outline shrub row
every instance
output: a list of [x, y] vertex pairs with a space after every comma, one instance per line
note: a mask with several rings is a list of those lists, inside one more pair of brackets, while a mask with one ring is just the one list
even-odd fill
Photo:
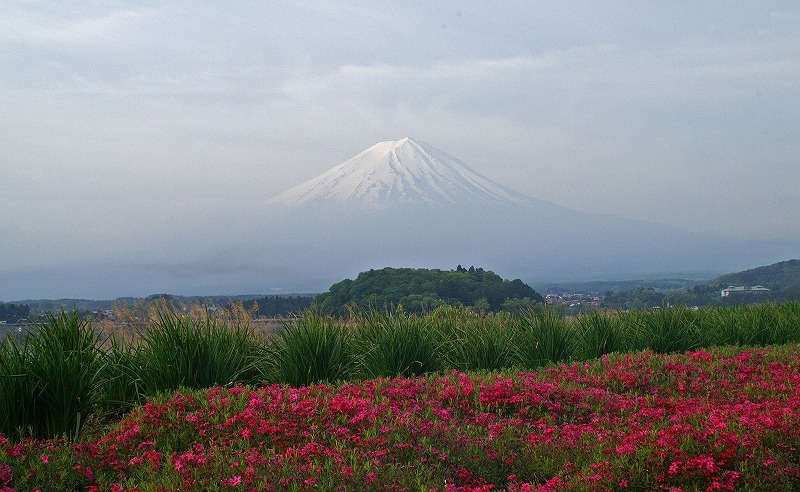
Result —
[[17, 438], [28, 434], [36, 437], [77, 436], [87, 419], [118, 413], [143, 400], [180, 388], [202, 388], [240, 383], [255, 385], [277, 383], [298, 387], [320, 382], [417, 375], [447, 370], [496, 370], [512, 367], [528, 370], [568, 360], [590, 360], [609, 353], [648, 350], [658, 353], [677, 352], [719, 345], [757, 346], [800, 342], [800, 302], [703, 309], [676, 308], [620, 313], [593, 312], [576, 318], [564, 318], [557, 311], [483, 314], [445, 306], [425, 315], [375, 312], [345, 319], [318, 315], [310, 311], [265, 338], [254, 333], [244, 320], [231, 321], [210, 315], [195, 317], [163, 309], [133, 343], [110, 337], [102, 340], [90, 322], [75, 313], [48, 314], [31, 334], [21, 340], [7, 339], [0, 346], [0, 433]]
[[694, 309], [679, 307], [618, 313], [593, 312], [574, 318], [564, 318], [557, 311], [477, 314], [469, 310], [443, 307], [425, 315], [397, 313], [372, 313], [343, 320], [308, 313], [301, 318], [284, 326], [276, 342], [267, 347], [268, 372], [262, 373], [264, 382], [285, 383], [296, 386], [347, 379], [361, 379], [375, 377], [413, 376], [431, 372], [451, 370], [497, 370], [510, 367], [535, 369], [549, 364], [572, 360], [591, 360], [606, 354], [651, 350], [657, 353], [680, 352], [714, 346], [762, 346], [800, 341], [800, 303], [788, 303]]

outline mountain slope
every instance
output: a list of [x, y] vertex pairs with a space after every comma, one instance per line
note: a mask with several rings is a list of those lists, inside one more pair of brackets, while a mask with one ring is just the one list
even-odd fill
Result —
[[512, 204], [524, 204], [530, 199], [481, 175], [456, 158], [425, 143], [408, 138], [395, 141], [387, 141], [376, 144], [352, 158], [315, 178], [288, 190], [267, 201], [270, 206], [278, 204], [288, 207], [306, 204], [349, 203], [365, 208], [380, 209], [399, 203], [421, 204], [436, 207], [446, 204], [480, 204], [485, 205]]
[[791, 290], [800, 292], [800, 260], [794, 259], [765, 266], [755, 268], [744, 271], [721, 276], [712, 280], [707, 284], [709, 288], [718, 289], [725, 288], [732, 285], [737, 286], [750, 286], [761, 285], [769, 288], [774, 291], [780, 291]]

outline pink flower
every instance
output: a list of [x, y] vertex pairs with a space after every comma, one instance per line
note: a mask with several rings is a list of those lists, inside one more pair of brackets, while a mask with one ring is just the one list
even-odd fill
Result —
[[6, 464], [0, 464], [0, 485], [10, 484], [13, 477], [13, 471], [10, 465]]
[[238, 485], [242, 482], [241, 475], [237, 475], [225, 480], [223, 480], [222, 484], [223, 486], [227, 486], [234, 487]]

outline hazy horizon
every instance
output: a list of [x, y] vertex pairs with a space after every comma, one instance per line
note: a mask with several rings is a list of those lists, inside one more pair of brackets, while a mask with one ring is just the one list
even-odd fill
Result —
[[224, 250], [247, 240], [248, 228], [259, 223], [264, 201], [345, 161], [375, 143], [410, 136], [448, 152], [483, 175], [514, 190], [574, 210], [665, 224], [689, 231], [744, 241], [778, 240], [800, 243], [800, 28], [800, 6], [795, 2], [667, 2], [626, 5], [605, 1], [553, 6], [520, 1], [497, 5], [480, 2], [397, 3], [377, 1], [331, 2], [118, 2], [9, 0], [0, 4], [0, 166], [0, 207], [0, 300], [51, 297], [90, 298], [104, 292], [147, 295], [172, 289], [225, 290], [264, 285], [259, 293], [292, 286], [270, 281], [286, 273], [281, 266], [228, 258]]

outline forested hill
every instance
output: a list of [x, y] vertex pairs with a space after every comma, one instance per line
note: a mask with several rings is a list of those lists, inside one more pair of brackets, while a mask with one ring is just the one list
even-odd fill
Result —
[[533, 306], [544, 301], [542, 296], [520, 280], [504, 280], [494, 272], [472, 267], [465, 269], [459, 265], [456, 270], [446, 271], [435, 269], [388, 268], [360, 273], [355, 280], [348, 279], [335, 284], [325, 293], [315, 297], [315, 304], [324, 313], [343, 315], [353, 308], [360, 310], [375, 309], [393, 309], [401, 306], [405, 311], [418, 312], [433, 309], [441, 305], [456, 305], [471, 306], [480, 311], [510, 310]]
[[800, 260], [795, 259], [725, 275], [712, 280], [707, 284], [709, 288], [718, 289], [725, 288], [731, 285], [738, 286], [742, 285], [749, 286], [761, 285], [770, 289], [775, 293], [787, 294], [792, 293], [800, 296]]

